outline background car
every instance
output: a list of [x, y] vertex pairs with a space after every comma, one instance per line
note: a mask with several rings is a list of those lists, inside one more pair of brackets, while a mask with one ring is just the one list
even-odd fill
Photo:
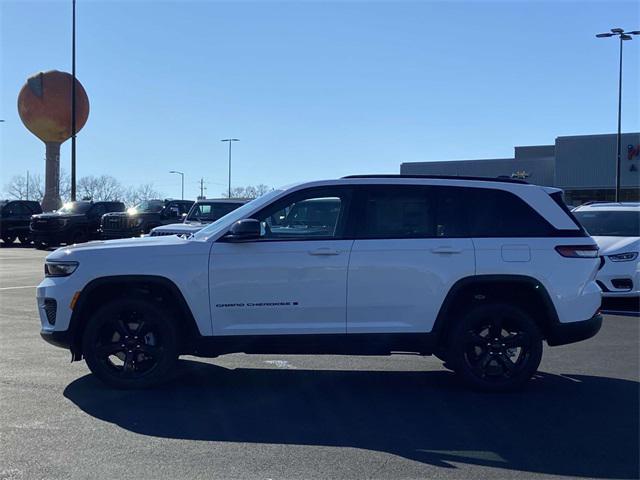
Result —
[[217, 220], [232, 211], [248, 202], [248, 199], [208, 199], [198, 200], [192, 207], [182, 223], [175, 223], [152, 228], [149, 236], [184, 235], [188, 235], [196, 232], [200, 230], [205, 226]]
[[66, 203], [60, 210], [49, 213], [44, 213], [32, 216], [30, 226], [31, 237], [38, 248], [58, 245], [62, 243], [67, 244], [80, 243], [99, 238], [99, 230], [101, 217], [108, 212], [121, 212], [125, 210], [124, 203], [117, 201], [78, 201]]
[[32, 215], [42, 213], [41, 205], [36, 201], [20, 200], [8, 200], [0, 202], [0, 237], [6, 245], [12, 244], [18, 237], [21, 244], [29, 244], [31, 241], [29, 226]]
[[158, 226], [175, 223], [180, 223], [191, 207], [194, 202], [187, 200], [174, 200], [168, 199], [162, 200], [156, 199], [154, 200], [146, 200], [125, 212], [111, 213], [103, 216], [101, 223], [101, 238], [106, 239], [111, 239], [137, 237], [148, 233], [154, 228]]
[[602, 265], [597, 277], [598, 283], [603, 291], [604, 307], [639, 310], [640, 300], [640, 263], [639, 259], [640, 245], [640, 203], [607, 203], [593, 202], [578, 207], [573, 210], [574, 215], [599, 245]]

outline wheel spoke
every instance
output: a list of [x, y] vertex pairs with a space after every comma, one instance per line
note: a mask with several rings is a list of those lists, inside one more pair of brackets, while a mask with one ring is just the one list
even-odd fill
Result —
[[528, 342], [528, 338], [525, 332], [517, 332], [512, 334], [507, 337], [503, 338], [502, 341], [506, 348], [512, 348], [521, 347], [525, 346]]
[[482, 337], [477, 333], [472, 330], [468, 331], [465, 337], [465, 343], [469, 345], [476, 346], [485, 347], [487, 342], [487, 339]]
[[491, 319], [491, 323], [489, 329], [489, 333], [492, 339], [493, 338], [501, 338], [502, 336], [501, 331], [502, 333], [502, 327], [503, 319], [499, 317]]
[[107, 357], [111, 355], [115, 354], [124, 350], [122, 344], [118, 342], [109, 343], [101, 345], [96, 348], [96, 353], [101, 357]]
[[116, 330], [121, 336], [122, 337], [128, 336], [132, 333], [131, 332], [128, 326], [122, 319], [118, 319], [116, 323]]
[[499, 362], [504, 368], [507, 372], [508, 373], [512, 373], [515, 368], [515, 364], [505, 355], [499, 355], [497, 358]]
[[135, 369], [135, 356], [133, 351], [131, 351], [127, 350], [125, 356], [124, 363], [122, 368], [124, 373], [128, 375], [134, 373]]

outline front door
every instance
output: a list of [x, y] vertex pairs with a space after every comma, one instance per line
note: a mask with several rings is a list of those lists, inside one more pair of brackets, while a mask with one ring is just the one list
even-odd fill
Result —
[[351, 195], [350, 189], [342, 187], [308, 189], [293, 193], [265, 208], [253, 217], [261, 221], [262, 231], [260, 239], [239, 243], [226, 242], [223, 238], [213, 245], [210, 257], [210, 295], [213, 330], [215, 335], [316, 334], [346, 333], [346, 292], [349, 255], [353, 241], [342, 239]]

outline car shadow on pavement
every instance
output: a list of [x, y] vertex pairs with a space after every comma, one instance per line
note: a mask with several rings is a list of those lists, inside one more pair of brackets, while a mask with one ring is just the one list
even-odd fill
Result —
[[444, 468], [455, 468], [455, 462], [547, 474], [607, 478], [639, 478], [639, 382], [584, 375], [563, 376], [540, 373], [523, 392], [508, 394], [484, 394], [467, 391], [449, 371], [351, 371], [241, 368], [229, 369], [201, 362], [182, 360], [175, 380], [159, 388], [143, 391], [117, 391], [104, 386], [92, 375], [84, 376], [68, 385], [63, 394], [89, 415], [139, 434], [176, 439], [349, 447], [385, 452]]

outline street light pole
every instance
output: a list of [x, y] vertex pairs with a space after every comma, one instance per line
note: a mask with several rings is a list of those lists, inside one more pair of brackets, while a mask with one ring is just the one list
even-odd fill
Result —
[[228, 142], [229, 146], [228, 149], [228, 197], [231, 198], [231, 146], [232, 142], [236, 142], [240, 140], [239, 139], [233, 138], [226, 138], [228, 139], [223, 139], [220, 141], [224, 142]]
[[76, 0], [72, 0], [72, 66], [71, 107], [72, 110], [71, 115], [71, 193], [71, 201], [76, 201], [76, 119]]
[[170, 171], [169, 173], [182, 175], [181, 176], [181, 199], [184, 200], [184, 173], [179, 171]]
[[618, 109], [617, 142], [616, 169], [615, 170], [615, 202], [620, 202], [620, 192], [621, 184], [620, 180], [621, 176], [621, 128], [622, 76], [623, 54], [623, 42], [627, 40], [632, 40], [632, 35], [636, 35], [640, 34], [640, 31], [635, 31], [625, 32], [624, 29], [619, 28], [615, 28], [608, 32], [595, 35], [598, 38], [606, 38], [618, 35], [620, 44], [619, 49], [619, 74]]

